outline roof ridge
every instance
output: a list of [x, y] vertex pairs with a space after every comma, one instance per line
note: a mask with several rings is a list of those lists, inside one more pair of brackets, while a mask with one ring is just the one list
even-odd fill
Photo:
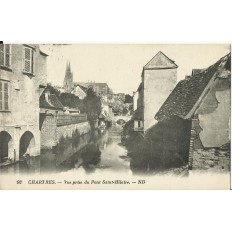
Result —
[[[163, 56], [173, 65], [175, 66], [173, 67], [166, 67], [167, 68], [178, 68], [178, 65], [171, 59], [161, 51], [157, 52], [159, 53], [155, 53], [157, 54], [151, 58], [146, 64], [147, 65], [144, 65], [143, 69], [150, 69], [148, 68], [150, 67], [145, 67], [147, 66], [159, 55], [161, 54]], [[156, 67], [158, 68], [150, 68], [151, 69], [165, 69], [165, 67], [159, 67], [160, 68]]]

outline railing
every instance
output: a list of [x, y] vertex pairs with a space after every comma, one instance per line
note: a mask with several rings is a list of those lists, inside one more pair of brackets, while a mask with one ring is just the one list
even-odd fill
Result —
[[87, 115], [85, 114], [80, 114], [78, 115], [59, 115], [57, 119], [57, 126], [67, 125], [76, 124], [84, 122], [88, 121], [87, 120]]

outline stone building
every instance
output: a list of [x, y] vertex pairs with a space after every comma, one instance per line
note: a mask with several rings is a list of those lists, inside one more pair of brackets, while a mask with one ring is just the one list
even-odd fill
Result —
[[[175, 128], [175, 134], [172, 139], [172, 148], [180, 147], [180, 149], [187, 146], [189, 148], [184, 152], [187, 157], [190, 169], [226, 169], [228, 170], [230, 166], [230, 115], [231, 103], [230, 99], [231, 93], [231, 89], [230, 85], [231, 79], [231, 55], [230, 53], [206, 69], [192, 73], [193, 75], [179, 82], [175, 88], [155, 115], [156, 120], [164, 124], [168, 123], [173, 125], [177, 125], [174, 118], [178, 118], [179, 126]], [[185, 130], [179, 133], [180, 137], [175, 136], [182, 126]], [[163, 134], [170, 135], [170, 130], [166, 130]], [[166, 142], [165, 146], [168, 146], [167, 139]]]
[[103, 83], [91, 82], [77, 82], [76, 81], [75, 86], [81, 85], [79, 86], [82, 86], [86, 88], [92, 88], [97, 95], [100, 96], [107, 96], [112, 93], [111, 92], [111, 91], [107, 83]]
[[76, 94], [74, 95], [79, 97], [79, 99], [83, 100], [87, 95], [87, 88], [83, 86], [76, 83], [74, 84], [74, 88], [72, 92], [71, 93]]
[[40, 141], [39, 118], [39, 97], [45, 87], [47, 78], [46, 65], [47, 55], [39, 49], [39, 45], [19, 44], [9, 45], [11, 44], [0, 44], [0, 163], [14, 162], [20, 159], [23, 155], [28, 154], [32, 156], [36, 156], [40, 154]]
[[143, 68], [141, 79], [141, 83], [138, 88], [134, 96], [134, 129], [136, 130], [145, 132], [149, 128], [157, 122], [154, 118], [154, 112], [156, 113], [164, 102], [175, 86], [177, 81], [177, 69], [178, 67], [173, 60], [169, 59], [166, 55], [161, 52], [158, 52]]
[[64, 107], [55, 94], [51, 94], [49, 89], [47, 88], [46, 88], [41, 95], [39, 100], [40, 114], [40, 122], [39, 126], [41, 133], [41, 149], [51, 148], [57, 144], [53, 141], [55, 141], [56, 135], [57, 122], [58, 114], [63, 114], [63, 111]]

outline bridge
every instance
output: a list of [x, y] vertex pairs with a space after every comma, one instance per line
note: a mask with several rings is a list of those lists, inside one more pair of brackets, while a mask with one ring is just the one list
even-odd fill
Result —
[[112, 119], [113, 123], [115, 123], [119, 121], [119, 120], [122, 121], [123, 119], [124, 123], [125, 123], [129, 121], [132, 117], [130, 114], [130, 116], [120, 115], [116, 115], [118, 116], [114, 116]]

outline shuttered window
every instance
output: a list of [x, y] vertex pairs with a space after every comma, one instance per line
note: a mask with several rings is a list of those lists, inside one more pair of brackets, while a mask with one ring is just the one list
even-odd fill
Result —
[[11, 45], [7, 44], [0, 44], [0, 66], [6, 67], [10, 68], [11, 66]]
[[9, 109], [9, 83], [5, 81], [0, 81], [0, 111], [8, 111]]
[[24, 47], [24, 58], [23, 65], [24, 63], [23, 71], [27, 73], [33, 74], [34, 72], [34, 50], [32, 48]]

